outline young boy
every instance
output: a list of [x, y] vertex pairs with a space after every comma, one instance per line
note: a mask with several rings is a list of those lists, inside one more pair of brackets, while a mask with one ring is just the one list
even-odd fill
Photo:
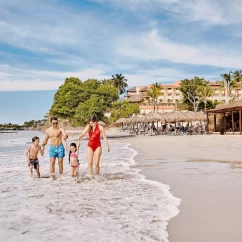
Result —
[[32, 139], [32, 145], [28, 147], [25, 154], [27, 162], [28, 162], [28, 166], [30, 167], [30, 177], [33, 177], [33, 168], [35, 169], [38, 177], [40, 177], [39, 164], [38, 155], [38, 151], [43, 157], [44, 152], [41, 148], [39, 144], [39, 138], [36, 136], [35, 135]]

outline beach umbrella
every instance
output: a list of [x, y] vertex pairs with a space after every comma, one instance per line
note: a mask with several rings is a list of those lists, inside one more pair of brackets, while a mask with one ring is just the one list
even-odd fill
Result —
[[181, 112], [175, 111], [167, 113], [165, 115], [165, 120], [170, 123], [175, 122], [175, 123], [183, 120], [184, 118], [184, 116]]
[[195, 116], [195, 112], [189, 111], [184, 111], [182, 112], [184, 116], [184, 121], [194, 121], [196, 119]]
[[115, 123], [119, 124], [124, 123], [126, 119], [125, 118], [121, 118], [119, 119], [115, 122]]
[[131, 119], [130, 117], [131, 123], [136, 123], [140, 122], [140, 116], [138, 115], [134, 115], [136, 116], [132, 116]]
[[142, 122], [149, 122], [153, 121], [153, 117], [154, 113], [148, 113], [144, 115], [141, 119]]
[[201, 121], [206, 121], [207, 119], [207, 118], [206, 114], [201, 111], [196, 113], [194, 114], [196, 115], [194, 115], [196, 119], [196, 120]]
[[126, 118], [124, 122], [124, 123], [128, 124], [131, 123], [131, 118]]
[[121, 118], [119, 119], [114, 123], [121, 124], [122, 124], [122, 131], [123, 129], [123, 125], [126, 120], [125, 118]]

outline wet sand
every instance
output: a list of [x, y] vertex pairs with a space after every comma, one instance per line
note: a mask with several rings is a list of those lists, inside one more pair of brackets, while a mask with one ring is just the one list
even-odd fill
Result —
[[170, 185], [172, 194], [182, 199], [180, 207], [180, 214], [169, 221], [168, 228], [169, 238], [170, 242], [242, 242], [242, 198], [241, 194], [242, 190], [242, 137], [238, 136], [233, 136], [205, 135], [203, 136], [138, 136], [134, 138], [127, 138], [123, 140], [130, 143], [132, 148], [138, 151], [139, 154], [135, 157], [137, 163], [136, 167], [142, 170], [141, 173], [145, 175], [149, 179], [158, 181]]

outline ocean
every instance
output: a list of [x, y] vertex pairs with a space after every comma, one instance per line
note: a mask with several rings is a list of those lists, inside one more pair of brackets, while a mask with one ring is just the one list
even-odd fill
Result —
[[[43, 141], [44, 134], [37, 131], [20, 131], [22, 132], [0, 134], [0, 199], [1, 203], [0, 212], [0, 227], [1, 241], [17, 242], [26, 241], [43, 242], [47, 241], [70, 242], [90, 242], [94, 241], [105, 242], [118, 242], [161, 241], [168, 242], [167, 224], [170, 219], [179, 213], [178, 206], [181, 200], [174, 197], [169, 191], [169, 186], [153, 181], [147, 180], [143, 175], [139, 174], [139, 170], [132, 167], [135, 163], [136, 151], [130, 148], [128, 143], [110, 140], [111, 153], [107, 153], [105, 145], [103, 143], [103, 152], [100, 163], [101, 175], [90, 179], [86, 177], [87, 169], [86, 149], [87, 141], [82, 140], [79, 158], [81, 178], [77, 183], [70, 175], [70, 171], [67, 155], [64, 161], [64, 173], [61, 177], [57, 176], [57, 180], [53, 181], [49, 178], [49, 168], [48, 145], [43, 156], [39, 156], [41, 178], [30, 178], [27, 164], [24, 154], [26, 149], [31, 143], [31, 138], [36, 135]], [[76, 139], [74, 135], [69, 138], [70, 141]], [[59, 167], [56, 163], [56, 175]]]

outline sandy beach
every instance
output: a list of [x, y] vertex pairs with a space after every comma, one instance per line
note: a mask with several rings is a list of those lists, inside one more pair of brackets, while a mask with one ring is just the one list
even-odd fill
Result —
[[233, 136], [205, 135], [203, 136], [139, 136], [132, 138], [127, 138], [122, 141], [130, 143], [132, 148], [139, 152], [135, 159], [137, 163], [136, 167], [142, 170], [141, 172], [149, 179], [161, 182], [170, 186], [173, 195], [182, 199], [179, 215], [169, 221], [168, 227], [169, 241], [174, 242], [242, 242], [242, 198], [241, 194], [242, 188], [242, 161], [241, 157], [242, 151], [242, 138], [239, 136]]

